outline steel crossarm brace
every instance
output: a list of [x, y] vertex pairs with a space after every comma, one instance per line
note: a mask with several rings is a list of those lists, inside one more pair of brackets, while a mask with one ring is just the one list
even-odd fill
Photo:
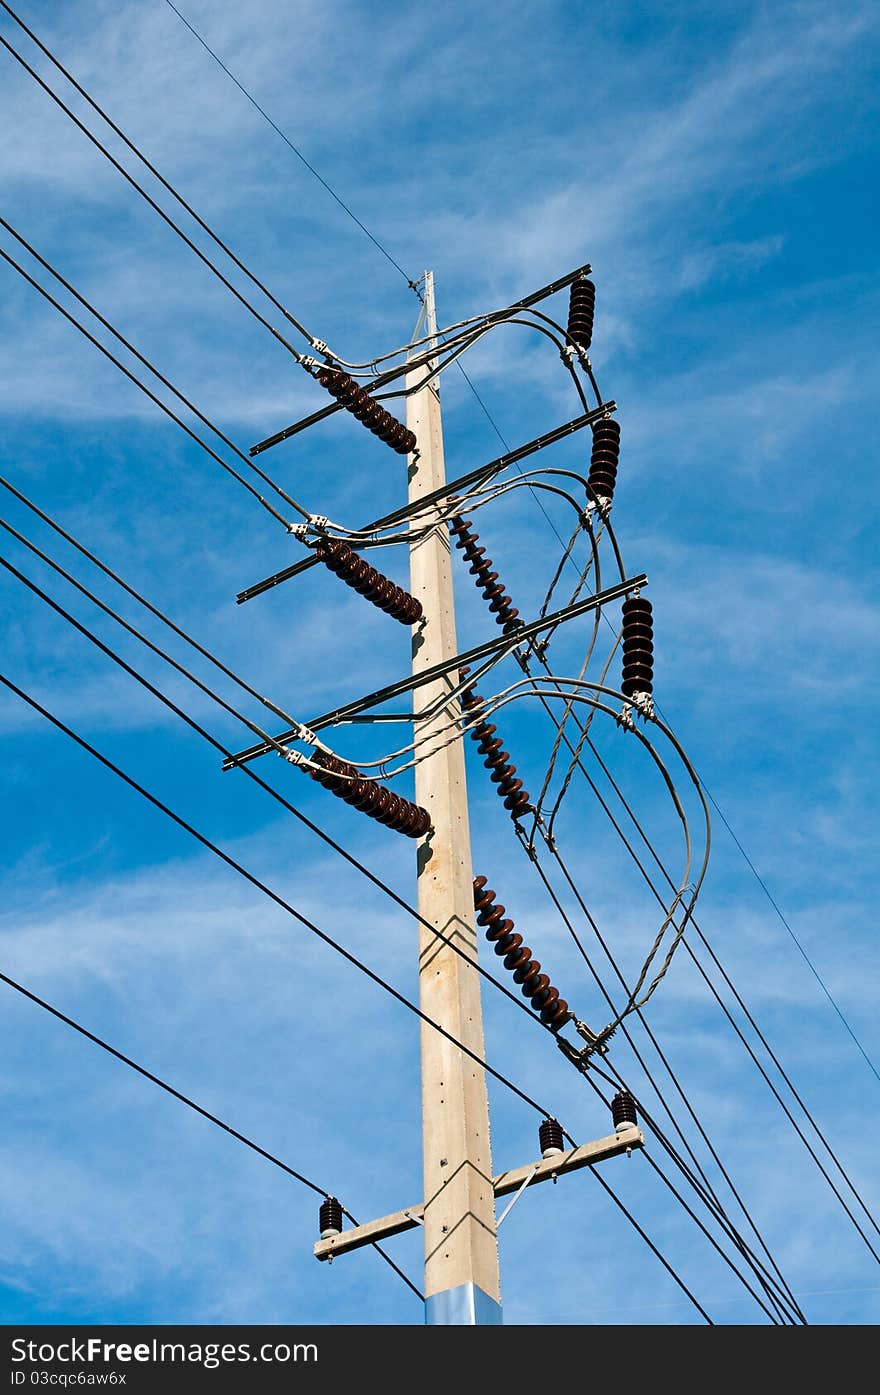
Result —
[[[420, 510], [442, 498], [488, 480], [516, 462], [580, 430], [616, 410], [616, 401], [609, 400], [588, 412], [453, 480], [424, 497], [419, 503]], [[267, 591], [318, 564], [318, 559], [312, 554], [300, 561], [241, 591], [235, 598], [239, 605]], [[408, 504], [368, 524], [360, 531], [365, 534], [406, 520], [414, 510]], [[376, 545], [383, 545], [380, 539]]]
[[[488, 656], [512, 651], [541, 632], [627, 595], [630, 591], [647, 584], [647, 575], [639, 574], [522, 627], [455, 656], [451, 660], [438, 664], [334, 710], [306, 724], [312, 731], [347, 722], [356, 714], [441, 677], [464, 666], [470, 666]], [[291, 728], [275, 737], [273, 742], [263, 742], [229, 757], [223, 763], [222, 769], [227, 770], [277, 749], [278, 745], [298, 738], [298, 729]]]
[[[515, 1193], [532, 1173], [529, 1188], [547, 1181], [644, 1146], [644, 1134], [638, 1126], [628, 1126], [615, 1134], [580, 1146], [567, 1152], [502, 1173], [494, 1178], [494, 1190], [496, 1198]], [[403, 1233], [422, 1223], [424, 1204], [419, 1204], [342, 1232], [337, 1236], [315, 1242], [314, 1256], [321, 1261]]]
[[[583, 274], [588, 274], [592, 269], [589, 264], [585, 264], [517, 302], [499, 313], [491, 313], [485, 317], [495, 325], [548, 297], [571, 283]], [[334, 402], [305, 418], [274, 434], [250, 448], [249, 454], [253, 457], [274, 446], [341, 410], [341, 404]], [[370, 394], [413, 368], [412, 361], [388, 369], [365, 385]], [[437, 354], [437, 345], [426, 350], [425, 358]], [[442, 352], [443, 345], [442, 341], [439, 346]]]

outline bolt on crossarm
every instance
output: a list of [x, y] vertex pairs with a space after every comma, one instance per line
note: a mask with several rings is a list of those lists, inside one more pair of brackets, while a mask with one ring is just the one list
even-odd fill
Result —
[[[423, 1021], [421, 1031], [426, 1322], [430, 1324], [484, 1324], [501, 1322], [500, 1285], [487, 1093], [484, 1070], [455, 1044]], [[436, 743], [439, 749], [415, 767], [416, 801], [431, 815], [432, 831], [418, 847], [418, 909], [421, 916], [477, 962], [477, 940], [474, 924], [470, 835], [462, 742]], [[422, 925], [419, 946], [420, 1004], [422, 1011], [482, 1059], [484, 1051], [479, 974], [463, 958]], [[411, 594], [422, 603], [424, 621], [413, 629], [413, 675], [455, 657], [457, 650], [449, 540], [445, 527], [413, 538], [410, 548]], [[426, 384], [430, 363], [407, 374], [406, 389], [415, 389], [407, 399], [407, 426], [418, 442], [409, 464], [409, 502], [414, 503], [446, 484], [438, 378]], [[449, 673], [414, 690], [414, 733], [425, 751], [448, 717], [424, 715], [455, 685]], [[413, 338], [418, 339], [422, 322], [428, 335], [436, 334], [433, 275], [429, 270], [424, 279], [424, 305]]]

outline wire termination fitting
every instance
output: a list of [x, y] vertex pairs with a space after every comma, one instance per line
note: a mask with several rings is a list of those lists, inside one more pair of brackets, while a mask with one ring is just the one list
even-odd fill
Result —
[[343, 1219], [341, 1205], [337, 1198], [328, 1196], [319, 1208], [319, 1222], [320, 1238], [324, 1240], [338, 1236], [341, 1232]]
[[635, 1101], [629, 1091], [621, 1090], [613, 1098], [611, 1102], [612, 1116], [616, 1132], [618, 1133], [638, 1124], [638, 1119]]
[[612, 418], [597, 421], [592, 427], [593, 439], [588, 484], [594, 495], [610, 504], [615, 489], [620, 449], [620, 425]]
[[653, 627], [651, 602], [640, 596], [627, 599], [622, 606], [623, 624], [623, 665], [621, 689], [625, 696], [635, 699], [639, 694], [650, 698], [653, 688]]
[[[486, 721], [482, 715], [484, 704], [473, 685], [469, 685], [462, 691], [461, 702], [464, 720], [484, 759], [484, 765], [491, 772], [490, 776], [514, 822], [533, 808], [529, 794], [517, 776], [517, 769], [510, 761], [509, 753], [503, 749], [503, 740], [496, 735], [497, 729], [495, 725]], [[460, 681], [465, 682], [470, 671], [466, 666], [459, 670]]]
[[377, 402], [344, 371], [323, 366], [317, 373], [317, 381], [349, 411], [380, 439], [401, 455], [407, 455], [416, 449], [416, 439], [414, 433], [394, 417]]
[[547, 1118], [539, 1125], [539, 1145], [541, 1149], [543, 1160], [561, 1154], [565, 1151], [563, 1130], [557, 1120]]
[[504, 967], [513, 972], [514, 981], [520, 984], [523, 995], [531, 1000], [531, 1006], [540, 1013], [540, 1019], [555, 1033], [572, 1017], [567, 1002], [561, 998], [546, 974], [542, 973], [540, 963], [531, 958], [532, 950], [523, 943], [523, 937], [514, 930], [514, 922], [505, 917], [505, 906], [495, 903], [495, 891], [487, 887], [487, 878], [478, 875], [473, 881], [476, 922], [485, 928], [487, 939], [494, 944], [495, 953], [503, 958]]
[[326, 751], [318, 750], [308, 766], [300, 766], [314, 779], [338, 797], [388, 827], [411, 838], [420, 838], [431, 830], [431, 817], [424, 808], [384, 787], [376, 781], [362, 776], [355, 766]]
[[421, 619], [423, 612], [421, 602], [386, 577], [362, 558], [344, 541], [336, 539], [320, 539], [314, 550], [316, 556], [347, 584], [382, 610], [403, 624], [412, 625]]
[[[523, 623], [519, 618], [519, 610], [513, 606], [511, 599], [498, 579], [497, 571], [492, 570], [493, 564], [491, 559], [485, 555], [486, 549], [478, 545], [480, 536], [463, 517], [457, 514], [450, 519], [450, 531], [455, 538], [455, 546], [461, 550], [478, 587], [482, 592], [504, 633], [508, 634], [518, 629]], [[454, 504], [458, 502], [454, 497], [450, 502]]]
[[588, 350], [591, 344], [594, 320], [596, 289], [592, 281], [583, 277], [571, 282], [569, 316], [567, 332], [568, 338], [584, 351]]

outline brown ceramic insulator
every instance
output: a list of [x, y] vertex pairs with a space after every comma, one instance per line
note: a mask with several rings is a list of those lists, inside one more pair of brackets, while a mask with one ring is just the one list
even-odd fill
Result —
[[513, 954], [523, 943], [522, 937], [518, 932], [513, 932], [506, 935], [494, 945], [496, 955], [507, 957], [508, 954]]
[[512, 949], [508, 953], [504, 960], [504, 966], [508, 971], [515, 972], [520, 966], [530, 962], [531, 954], [531, 948], [521, 943], [518, 947]]
[[318, 750], [310, 759], [314, 762], [314, 766], [304, 767], [312, 778], [349, 804], [392, 829], [413, 838], [421, 837], [431, 829], [430, 815], [422, 808], [411, 801], [389, 790], [375, 781], [361, 775], [355, 766], [327, 752]]
[[[480, 752], [484, 757], [484, 765], [490, 772], [490, 776], [512, 817], [516, 821], [532, 808], [528, 792], [524, 789], [522, 780], [516, 777], [516, 767], [510, 763], [509, 753], [503, 749], [503, 740], [496, 735], [496, 726], [482, 718], [483, 703], [473, 686], [467, 686], [462, 693], [461, 704], [465, 723]], [[459, 682], [466, 682], [470, 669], [464, 668], [459, 671]]]
[[542, 1009], [540, 1015], [542, 1020], [554, 1030], [561, 1026], [568, 1020], [569, 1010], [567, 1002], [559, 997], [552, 1007]]
[[[466, 519], [457, 514], [450, 519], [450, 530], [455, 540], [455, 544], [469, 564], [469, 570], [486, 599], [493, 614], [507, 634], [520, 627], [519, 612], [513, 605], [511, 599], [498, 579], [498, 573], [493, 568], [492, 559], [486, 556], [486, 549], [479, 545], [479, 536]], [[458, 501], [452, 498], [450, 502], [454, 504]]]
[[588, 279], [582, 277], [572, 283], [570, 290], [570, 302], [568, 326], [568, 337], [586, 351], [590, 346], [592, 337], [595, 307], [595, 285]]
[[531, 958], [532, 950], [523, 943], [523, 936], [515, 931], [514, 924], [505, 914], [505, 908], [495, 902], [495, 891], [488, 887], [486, 877], [478, 876], [473, 881], [474, 904], [477, 923], [486, 929], [487, 938], [493, 943], [496, 955], [502, 958], [504, 967], [513, 974], [514, 981], [521, 985], [523, 994], [531, 1000], [531, 1005], [541, 1014], [541, 1020], [555, 1032], [568, 1021], [570, 1016], [568, 1006], [551, 983], [547, 975], [542, 973], [540, 963]]
[[322, 366], [317, 375], [317, 380], [344, 408], [350, 412], [372, 432], [398, 453], [404, 455], [411, 453], [416, 447], [416, 436], [379, 404], [347, 374], [337, 369]]
[[537, 976], [541, 970], [541, 966], [539, 962], [535, 960], [529, 960], [519, 965], [515, 970], [513, 975], [514, 981], [521, 986], [529, 976]]
[[411, 625], [421, 619], [423, 612], [420, 602], [369, 564], [340, 539], [322, 539], [315, 549], [315, 555], [349, 586], [402, 624]]
[[593, 425], [593, 441], [588, 484], [596, 495], [610, 499], [613, 495], [616, 483], [620, 446], [620, 426], [614, 419], [601, 420]]
[[653, 689], [653, 626], [651, 602], [642, 596], [627, 599], [622, 606], [623, 661], [621, 690], [625, 696], [631, 697], [638, 693], [651, 694]]

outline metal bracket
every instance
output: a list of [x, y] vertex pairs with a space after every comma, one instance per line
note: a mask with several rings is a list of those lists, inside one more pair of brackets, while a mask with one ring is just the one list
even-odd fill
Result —
[[496, 1221], [496, 1233], [523, 1193], [526, 1188], [533, 1179], [538, 1169], [537, 1162], [524, 1179], [521, 1185]]

